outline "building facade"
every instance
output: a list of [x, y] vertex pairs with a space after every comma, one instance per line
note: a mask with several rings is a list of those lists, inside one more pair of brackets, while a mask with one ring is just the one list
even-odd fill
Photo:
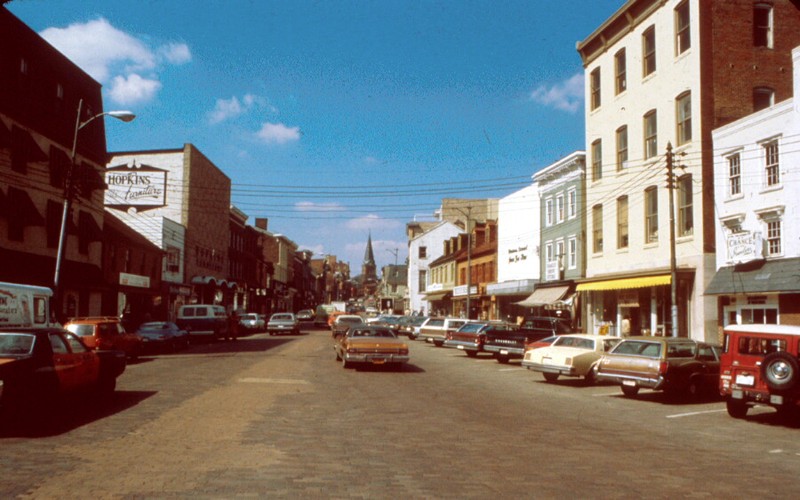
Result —
[[[428, 226], [424, 232], [414, 234], [410, 233], [409, 246], [408, 282], [409, 308], [411, 312], [426, 314], [432, 311], [432, 306], [427, 296], [427, 292], [441, 292], [434, 287], [428, 291], [430, 264], [443, 255], [444, 242], [462, 232], [460, 227], [451, 222], [442, 221], [432, 226]], [[431, 301], [437, 300], [433, 297]]]
[[[791, 95], [791, 82], [782, 68], [791, 67], [790, 51], [800, 36], [800, 12], [795, 2], [780, 0], [767, 3], [738, 0], [633, 0], [626, 3], [578, 46], [585, 72], [587, 260], [585, 280], [576, 287], [583, 293], [587, 331], [617, 331], [624, 317], [629, 317], [633, 333], [649, 333], [715, 340], [717, 335], [717, 299], [704, 292], [715, 271], [715, 233], [712, 130]], [[673, 324], [671, 285], [675, 275], [677, 323]], [[674, 205], [675, 236], [670, 232], [670, 194]], [[671, 179], [667, 178], [669, 164], [675, 166]], [[676, 266], [671, 266], [671, 255], [675, 254]]]

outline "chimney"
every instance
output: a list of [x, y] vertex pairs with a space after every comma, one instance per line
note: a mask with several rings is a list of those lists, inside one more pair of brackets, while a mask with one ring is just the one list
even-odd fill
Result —
[[263, 230], [266, 231], [268, 230], [268, 218], [256, 218], [255, 221], [255, 227]]

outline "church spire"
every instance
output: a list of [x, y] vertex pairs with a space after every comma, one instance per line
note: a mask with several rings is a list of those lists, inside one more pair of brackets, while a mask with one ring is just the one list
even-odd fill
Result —
[[374, 267], [375, 263], [372, 244], [371, 237], [371, 233], [370, 231], [368, 238], [367, 246], [365, 251], [364, 262], [365, 265], [370, 265]]

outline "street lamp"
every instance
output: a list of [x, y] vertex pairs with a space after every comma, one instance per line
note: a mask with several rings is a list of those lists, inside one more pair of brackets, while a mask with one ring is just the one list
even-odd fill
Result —
[[91, 122], [97, 118], [108, 115], [126, 122], [132, 121], [137, 115], [129, 111], [112, 111], [100, 113], [93, 116], [84, 121], [81, 121], [81, 116], [83, 104], [83, 99], [80, 99], [78, 106], [71, 153], [70, 162], [67, 168], [65, 182], [63, 208], [57, 253], [54, 277], [54, 295], [58, 294], [60, 274], [66, 241], [67, 231], [68, 226], [67, 221], [70, 209], [73, 185], [72, 176], [76, 161], [77, 150], [78, 132]]

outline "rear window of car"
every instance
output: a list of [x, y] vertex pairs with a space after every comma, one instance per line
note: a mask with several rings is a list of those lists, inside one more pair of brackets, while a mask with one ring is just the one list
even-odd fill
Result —
[[363, 319], [359, 317], [340, 317], [336, 319], [338, 323], [355, 324], [361, 324], [363, 323]]
[[444, 320], [435, 319], [431, 319], [423, 326], [432, 326], [430, 327], [443, 326], [444, 324]]
[[487, 326], [485, 323], [466, 323], [459, 328], [458, 332], [474, 333], [478, 332], [482, 329]]
[[697, 352], [697, 345], [693, 343], [678, 343], [676, 344], [669, 344], [667, 351], [667, 358], [694, 358]]
[[449, 328], [453, 328], [455, 329], [459, 328], [465, 324], [466, 324], [466, 321], [451, 321], [450, 324]]
[[662, 349], [662, 344], [657, 342], [637, 341], [622, 341], [613, 349], [612, 353], [617, 354], [624, 354], [637, 355], [649, 357], [660, 357]]
[[67, 324], [66, 329], [74, 334], [82, 337], [91, 336], [94, 334], [94, 326], [87, 324], [73, 324], [68, 326]]
[[770, 353], [778, 351], [785, 351], [787, 348], [787, 342], [783, 339], [767, 338], [759, 337], [743, 336], [738, 338], [737, 351], [740, 354], [752, 355], [762, 357]]
[[271, 320], [278, 321], [291, 321], [293, 317], [289, 314], [276, 314], [272, 316]]
[[590, 339], [575, 337], [565, 337], [563, 336], [556, 339], [553, 344], [555, 346], [563, 346], [576, 348], [581, 349], [594, 350], [594, 341]]
[[144, 331], [153, 331], [166, 329], [170, 326], [166, 323], [145, 323], [139, 326], [139, 330]]
[[35, 338], [34, 335], [28, 334], [4, 333], [0, 333], [0, 354], [5, 355], [14, 355], [31, 354], [33, 347]]

